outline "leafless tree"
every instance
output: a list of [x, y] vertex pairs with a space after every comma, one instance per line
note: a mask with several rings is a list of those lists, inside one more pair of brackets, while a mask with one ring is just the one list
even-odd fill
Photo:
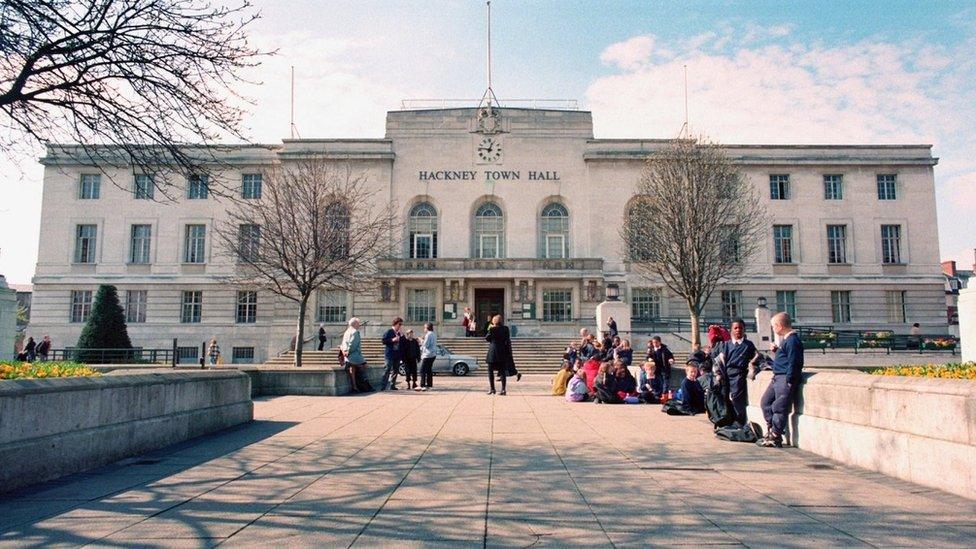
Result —
[[[0, 0], [0, 151], [9, 156], [19, 147], [34, 147], [39, 143], [79, 143], [65, 150], [93, 167], [132, 167], [150, 175], [164, 169], [188, 174], [205, 171], [219, 159], [212, 147], [185, 147], [186, 142], [208, 145], [222, 139], [246, 140], [242, 132], [244, 98], [238, 94], [242, 70], [256, 65], [262, 54], [249, 44], [245, 30], [257, 17], [246, 0], [239, 6], [212, 5], [206, 0]], [[164, 176], [152, 179], [164, 196], [169, 197]]]
[[232, 256], [238, 265], [234, 281], [267, 290], [298, 304], [298, 315], [295, 333], [295, 367], [301, 366], [305, 322], [309, 301], [319, 289], [333, 289], [360, 292], [371, 286], [377, 272], [376, 259], [389, 256], [396, 245], [395, 236], [399, 234], [394, 204], [382, 198], [378, 186], [372, 186], [364, 173], [356, 172], [347, 164], [318, 159], [306, 159], [275, 166], [263, 171], [261, 199], [236, 201], [229, 207], [227, 220], [215, 226], [215, 235], [225, 254]]
[[672, 291], [683, 298], [690, 314], [693, 343], [700, 342], [699, 324], [704, 307], [717, 287], [746, 273], [750, 260], [760, 247], [766, 226], [765, 207], [756, 189], [743, 179], [737, 168], [719, 146], [700, 139], [681, 139], [649, 157], [634, 196], [631, 200], [621, 234], [631, 266], [637, 272], [648, 278], [661, 281]]

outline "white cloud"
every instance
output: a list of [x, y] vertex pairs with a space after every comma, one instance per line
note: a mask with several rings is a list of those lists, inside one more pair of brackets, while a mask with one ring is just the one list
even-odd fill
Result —
[[660, 59], [669, 59], [674, 53], [665, 48], [660, 48], [655, 45], [656, 38], [652, 35], [643, 35], [631, 38], [625, 41], [613, 44], [605, 49], [601, 55], [601, 60], [604, 64], [618, 67], [624, 70], [630, 71], [638, 69], [653, 58]]

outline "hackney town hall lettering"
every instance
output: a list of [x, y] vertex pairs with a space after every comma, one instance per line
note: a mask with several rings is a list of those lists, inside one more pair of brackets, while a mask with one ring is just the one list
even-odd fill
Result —
[[[422, 170], [417, 173], [420, 181], [473, 181], [478, 179], [478, 171], [472, 170], [442, 170], [430, 171]], [[485, 181], [521, 181], [522, 171], [488, 170], [482, 172]], [[559, 181], [560, 177], [557, 171], [527, 171], [527, 181]]]

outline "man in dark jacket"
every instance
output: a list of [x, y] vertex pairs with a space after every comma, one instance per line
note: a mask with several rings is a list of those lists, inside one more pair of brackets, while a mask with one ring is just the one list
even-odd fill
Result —
[[420, 359], [420, 344], [419, 339], [415, 338], [413, 330], [407, 330], [403, 344], [404, 350], [403, 357], [403, 361], [407, 385], [407, 389], [416, 389], [418, 377], [418, 363]]
[[728, 393], [735, 415], [734, 423], [739, 427], [745, 426], [747, 422], [746, 410], [748, 405], [747, 386], [747, 377], [751, 369], [755, 368], [755, 361], [758, 356], [758, 352], [754, 344], [745, 337], [745, 322], [738, 318], [731, 323], [731, 340], [719, 343], [718, 366], [717, 370], [718, 380], [728, 388]]
[[756, 443], [764, 447], [781, 447], [795, 392], [802, 378], [802, 370], [804, 363], [804, 351], [801, 339], [791, 326], [791, 320], [788, 314], [781, 312], [772, 317], [771, 324], [774, 332], [779, 340], [779, 345], [773, 345], [771, 350], [775, 352], [773, 363], [773, 377], [761, 399], [761, 405], [767, 426], [766, 435]]
[[658, 394], [664, 394], [670, 390], [670, 380], [671, 368], [674, 363], [674, 356], [667, 346], [662, 344], [662, 339], [658, 336], [654, 336], [651, 340], [651, 346], [648, 350], [648, 359], [653, 361], [655, 365], [655, 381]]
[[488, 366], [489, 389], [488, 394], [496, 394], [494, 374], [498, 373], [501, 384], [500, 395], [505, 395], [508, 372], [515, 369], [509, 328], [503, 324], [501, 315], [495, 315], [491, 320], [485, 338], [488, 343], [488, 348], [486, 359]]
[[384, 353], [385, 363], [385, 368], [380, 390], [397, 390], [396, 383], [399, 367], [403, 357], [403, 349], [402, 342], [404, 337], [401, 331], [403, 319], [397, 316], [393, 321], [390, 329], [387, 330], [382, 339], [385, 349]]
[[318, 339], [319, 343], [318, 347], [318, 351], [322, 351], [327, 341], [327, 335], [324, 327], [321, 323], [318, 332]]

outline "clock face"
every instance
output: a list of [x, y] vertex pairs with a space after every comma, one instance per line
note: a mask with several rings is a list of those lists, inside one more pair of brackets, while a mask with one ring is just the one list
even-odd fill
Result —
[[497, 162], [501, 157], [501, 146], [500, 142], [492, 137], [484, 137], [477, 146], [477, 154], [479, 159], [484, 162]]

